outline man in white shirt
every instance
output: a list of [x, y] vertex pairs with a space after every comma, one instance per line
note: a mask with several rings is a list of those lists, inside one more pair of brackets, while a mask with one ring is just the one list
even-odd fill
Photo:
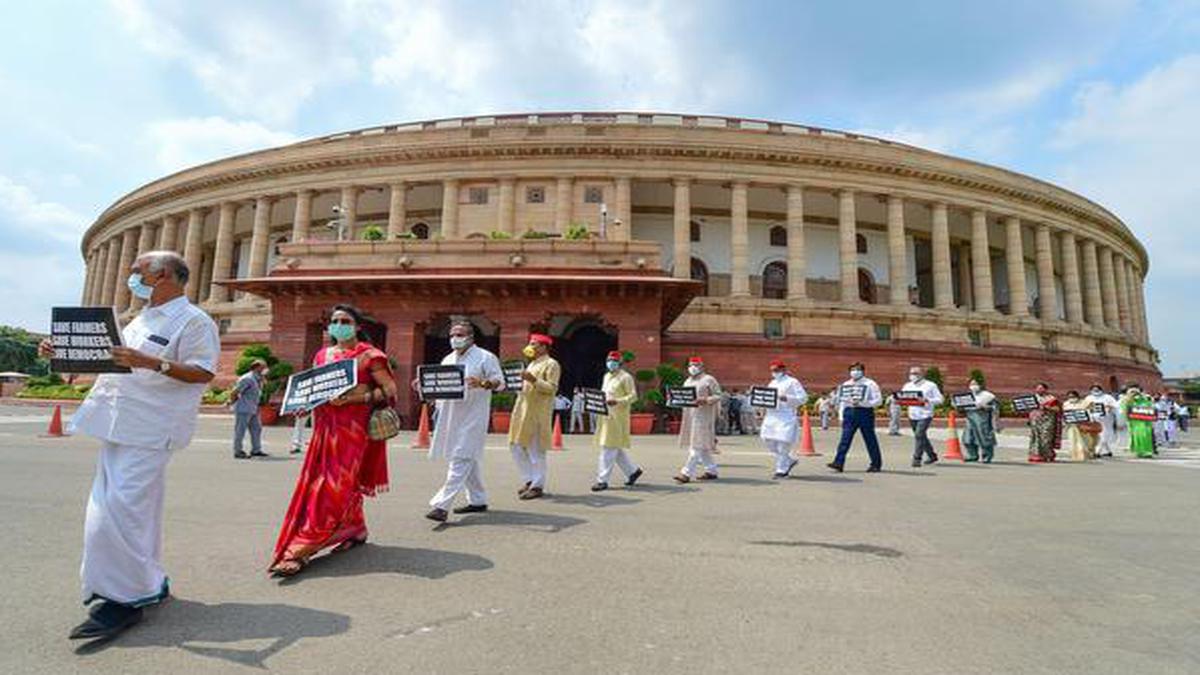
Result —
[[437, 402], [440, 422], [433, 435], [429, 457], [445, 457], [448, 461], [447, 476], [442, 487], [429, 502], [432, 508], [425, 517], [438, 522], [446, 522], [448, 511], [458, 493], [465, 490], [468, 504], [453, 510], [457, 514], [487, 512], [487, 496], [482, 480], [482, 461], [490, 417], [491, 392], [504, 389], [504, 378], [498, 357], [474, 344], [474, 327], [468, 322], [455, 322], [450, 328], [449, 337], [452, 350], [442, 361], [442, 365], [463, 365], [467, 390], [463, 399], [444, 399]]
[[875, 430], [874, 409], [882, 403], [881, 391], [875, 381], [865, 376], [865, 369], [862, 363], [853, 363], [849, 369], [850, 378], [836, 389], [835, 401], [841, 411], [842, 431], [835, 459], [826, 466], [839, 473], [843, 471], [845, 457], [856, 433], [861, 433], [867, 447], [870, 463], [867, 473], [881, 472], [882, 459]]
[[1111, 395], [1105, 392], [1099, 383], [1093, 383], [1089, 394], [1085, 399], [1092, 419], [1101, 424], [1101, 430], [1095, 450], [1096, 457], [1112, 457], [1117, 433], [1116, 425], [1118, 408], [1117, 400]]
[[[110, 638], [141, 620], [144, 606], [160, 602], [169, 595], [169, 581], [161, 564], [163, 503], [166, 465], [174, 452], [189, 445], [204, 389], [215, 373], [220, 350], [217, 327], [207, 314], [189, 302], [183, 292], [190, 272], [183, 258], [171, 251], [153, 251], [139, 256], [131, 267], [128, 284], [133, 295], [148, 301], [144, 310], [122, 330], [123, 346], [111, 349], [115, 363], [132, 368], [129, 374], [101, 374], [69, 424], [70, 432], [95, 437], [101, 444], [98, 466], [86, 512], [81, 578], [84, 604], [101, 601], [90, 609], [89, 618], [70, 632], [71, 639]], [[53, 346], [46, 340], [39, 349], [44, 356], [53, 356]]]
[[923, 403], [919, 405], [908, 405], [907, 410], [915, 440], [912, 461], [913, 468], [922, 467], [922, 459], [926, 465], [937, 462], [938, 458], [928, 437], [928, 431], [934, 416], [935, 407], [943, 401], [943, 396], [936, 384], [926, 379], [922, 368], [916, 366], [909, 368], [908, 379], [900, 392], [919, 395]]
[[[554, 404], [554, 413], [557, 418], [560, 425], [563, 430], [569, 429], [568, 418], [572, 403], [572, 399], [561, 393], [555, 395]], [[552, 419], [552, 426], [554, 421]]]
[[765, 386], [774, 389], [777, 393], [777, 406], [765, 411], [760, 432], [760, 436], [769, 451], [774, 457], [775, 462], [773, 479], [786, 478], [799, 460], [791, 458], [791, 449], [795, 446], [799, 432], [796, 409], [807, 401], [807, 394], [801, 383], [788, 373], [786, 363], [781, 360], [774, 360], [769, 364], [772, 380]]
[[584, 432], [584, 395], [581, 387], [576, 387], [571, 401], [569, 433], [580, 433]]

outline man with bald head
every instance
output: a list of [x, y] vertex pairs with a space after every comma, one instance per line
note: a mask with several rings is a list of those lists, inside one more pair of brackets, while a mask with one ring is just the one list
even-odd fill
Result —
[[[141, 620], [143, 607], [163, 601], [169, 594], [169, 582], [161, 563], [163, 504], [166, 466], [173, 452], [187, 446], [191, 439], [202, 394], [216, 371], [220, 348], [217, 327], [207, 314], [189, 302], [183, 290], [191, 272], [182, 257], [171, 251], [152, 251], [139, 256], [133, 264], [127, 282], [133, 296], [146, 301], [145, 307], [122, 331], [122, 346], [112, 348], [113, 361], [132, 370], [128, 373], [100, 375], [69, 424], [70, 432], [94, 437], [101, 443], [98, 465], [86, 511], [81, 576], [84, 605], [93, 603], [87, 619], [70, 632], [71, 639], [110, 638]], [[53, 357], [54, 347], [48, 339], [39, 346], [42, 357]]]

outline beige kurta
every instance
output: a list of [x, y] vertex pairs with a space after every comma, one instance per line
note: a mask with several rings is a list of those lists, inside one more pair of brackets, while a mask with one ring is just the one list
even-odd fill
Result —
[[629, 449], [631, 443], [630, 436], [630, 421], [631, 405], [637, 398], [636, 386], [633, 377], [625, 370], [620, 369], [605, 374], [602, 389], [608, 399], [615, 400], [616, 404], [610, 404], [608, 416], [598, 415], [595, 437], [596, 446], [621, 449]]
[[552, 358], [544, 355], [529, 363], [525, 370], [535, 378], [534, 382], [524, 381], [512, 411], [508, 440], [512, 444], [529, 447], [536, 435], [541, 451], [549, 450], [551, 446], [553, 404], [558, 388], [560, 373], [560, 364]]
[[690, 377], [684, 382], [683, 387], [695, 387], [697, 392], [697, 408], [683, 408], [679, 439], [679, 447], [687, 449], [694, 448], [700, 450], [714, 451], [716, 444], [715, 426], [721, 391], [718, 381], [712, 376], [702, 372], [699, 376]]

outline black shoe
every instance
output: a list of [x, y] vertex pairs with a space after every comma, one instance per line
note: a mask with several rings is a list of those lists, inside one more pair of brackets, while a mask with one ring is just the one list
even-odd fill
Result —
[[252, 451], [249, 456], [252, 457], [269, 457], [270, 455], [260, 450], [261, 451]]
[[143, 617], [143, 609], [108, 601], [103, 601], [89, 611], [89, 618], [74, 628], [69, 635], [69, 639], [111, 638], [139, 622]]
[[458, 514], [481, 513], [486, 512], [488, 508], [487, 504], [477, 505], [473, 505], [469, 504], [464, 506], [453, 509], [453, 513]]
[[246, 459], [250, 456], [244, 452], [238, 451], [233, 453], [233, 457], [236, 459]]
[[430, 520], [443, 523], [447, 521], [448, 517], [447, 510], [436, 508], [428, 512], [425, 517]]
[[591, 486], [591, 492], [598, 492], [606, 490], [609, 488], [608, 484], [604, 482], [597, 482]]
[[919, 460], [913, 460], [911, 464], [912, 468], [919, 468], [922, 466], [922, 462]]
[[774, 472], [771, 479], [778, 480], [788, 477], [788, 474], [780, 472]]
[[633, 473], [629, 475], [624, 486], [633, 487], [643, 474], [643, 471], [640, 467], [633, 472]]
[[963, 459], [963, 461], [968, 463], [975, 462], [979, 461], [978, 458], [972, 457], [967, 457]]
[[931, 465], [939, 461], [939, 458], [935, 455], [925, 460], [925, 465]]
[[982, 459], [983, 463], [988, 464], [992, 463], [992, 458], [990, 457], [989, 457]]
[[295, 447], [291, 449], [291, 454], [301, 454], [303, 449], [299, 447]]
[[836, 472], [841, 473], [843, 472], [843, 466], [834, 462], [831, 462], [826, 465], [826, 467]]
[[866, 473], [877, 473], [881, 472], [881, 467], [879, 466], [870, 466], [866, 471]]
[[785, 471], [783, 472], [783, 476], [787, 477], [790, 473], [798, 463], [800, 461], [797, 459], [791, 459], [789, 465]]

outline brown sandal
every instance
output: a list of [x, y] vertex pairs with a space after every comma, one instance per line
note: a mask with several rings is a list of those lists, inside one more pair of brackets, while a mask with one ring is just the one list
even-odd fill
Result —
[[283, 578], [292, 577], [298, 574], [304, 569], [306, 562], [301, 560], [283, 560], [272, 567], [269, 572], [272, 577]]
[[365, 537], [360, 539], [348, 539], [340, 543], [331, 549], [331, 553], [341, 553], [366, 544], [367, 540]]

